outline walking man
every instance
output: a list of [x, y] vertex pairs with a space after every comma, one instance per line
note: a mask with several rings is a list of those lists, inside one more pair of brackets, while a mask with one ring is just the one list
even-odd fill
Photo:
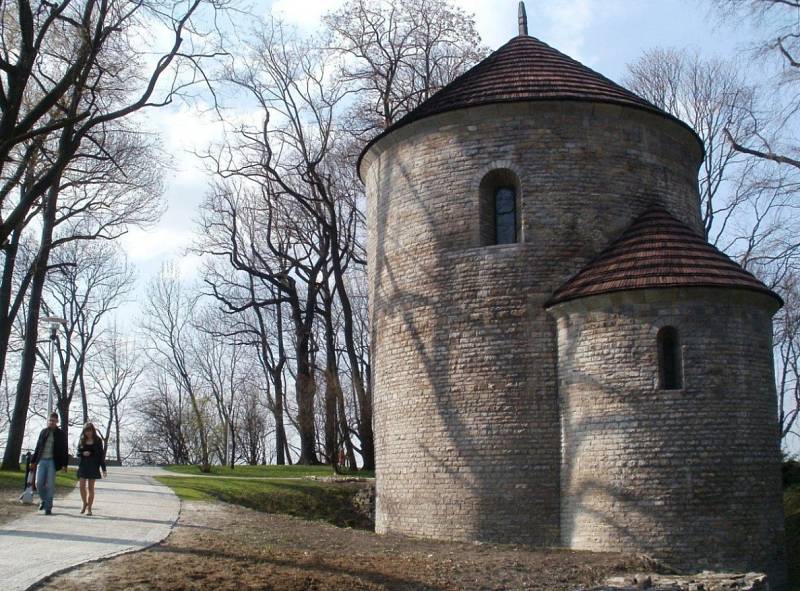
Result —
[[55, 489], [55, 482], [56, 472], [62, 468], [66, 473], [68, 469], [68, 451], [67, 436], [58, 426], [58, 414], [54, 411], [49, 418], [47, 428], [43, 429], [38, 438], [32, 461], [31, 469], [36, 469], [36, 486], [42, 501], [42, 506], [47, 516], [52, 514], [53, 497]]

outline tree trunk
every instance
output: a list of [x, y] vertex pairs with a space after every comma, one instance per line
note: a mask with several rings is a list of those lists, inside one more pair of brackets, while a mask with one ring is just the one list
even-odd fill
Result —
[[[14, 273], [22, 228], [21, 224], [13, 233], [5, 250], [3, 274], [0, 283], [0, 314], [3, 321], [0, 325], [0, 382], [2, 381], [11, 333], [16, 314], [12, 312], [12, 297]], [[24, 293], [17, 296], [24, 297]]]
[[324, 300], [326, 361], [326, 368], [325, 377], [326, 381], [325, 398], [325, 421], [324, 425], [325, 433], [325, 455], [327, 462], [333, 466], [336, 472], [338, 468], [337, 416], [337, 406], [338, 390], [340, 389], [336, 356], [335, 339], [332, 315], [333, 311], [330, 293], [326, 293]]
[[118, 412], [118, 408], [115, 408], [114, 415], [115, 437], [116, 458], [120, 465], [122, 460], [121, 455], [121, 443], [120, 439], [121, 435], [121, 429], [119, 416]]
[[327, 462], [336, 468], [338, 464], [338, 441], [337, 434], [338, 430], [337, 419], [337, 401], [338, 377], [331, 368], [327, 368], [325, 375], [326, 380], [325, 399], [325, 439], [324, 443], [325, 447], [325, 457]]
[[[316, 453], [316, 427], [314, 419], [314, 400], [316, 392], [316, 386], [313, 375], [313, 366], [311, 362], [311, 328], [304, 321], [299, 303], [296, 299], [292, 303], [292, 311], [295, 333], [296, 368], [295, 389], [297, 408], [297, 423], [300, 440], [300, 455], [297, 464], [316, 465], [320, 463]], [[312, 309], [306, 309], [306, 315], [314, 314]]]
[[103, 433], [104, 440], [107, 444], [110, 440], [111, 432], [113, 425], [113, 406], [109, 405], [109, 418], [105, 428], [104, 435]]
[[[203, 419], [202, 414], [197, 399], [193, 391], [190, 390], [189, 393], [191, 405], [194, 412], [198, 427], [198, 433], [200, 438], [201, 450], [201, 464], [200, 468], [202, 472], [210, 472], [209, 451], [205, 422]], [[185, 381], [189, 379], [184, 376]]]
[[234, 433], [234, 428], [231, 422], [229, 427], [230, 431], [230, 438], [231, 442], [230, 446], [231, 450], [230, 461], [230, 468], [233, 469], [235, 468], [236, 448], [236, 439]]
[[350, 435], [350, 431], [345, 410], [344, 394], [340, 385], [337, 394], [337, 398], [339, 425], [341, 436], [344, 446], [348, 468], [351, 470], [357, 470], [357, 465], [354, 447]]
[[273, 416], [275, 423], [276, 465], [286, 465], [286, 458], [285, 449], [287, 445], [286, 433], [285, 432], [283, 412], [283, 388], [282, 381], [279, 377], [274, 380], [275, 392], [275, 402], [273, 406]]
[[286, 462], [289, 465], [293, 465], [293, 461], [291, 456], [290, 447], [289, 449], [288, 439], [284, 436], [283, 440], [284, 448], [285, 452]]
[[[68, 437], [69, 431], [70, 409], [69, 401], [68, 403], [66, 400], [58, 400], [57, 403], [58, 412], [60, 417], [60, 422], [61, 428]], [[68, 447], [69, 450], [69, 444]]]
[[60, 176], [47, 193], [47, 199], [43, 212], [40, 247], [35, 261], [25, 328], [25, 335], [20, 372], [17, 384], [14, 409], [9, 427], [7, 442], [1, 469], [6, 470], [18, 470], [30, 401], [31, 389], [36, 362], [39, 317], [43, 288], [45, 283], [55, 218]]
[[[283, 345], [283, 318], [281, 305], [278, 304], [276, 310], [276, 325], [278, 345], [278, 363], [270, 366], [270, 345], [268, 341], [266, 325], [259, 307], [255, 307], [255, 312], [259, 328], [260, 357], [266, 380], [272, 382], [275, 390], [275, 394], [271, 410], [275, 424], [276, 465], [286, 465], [286, 454], [287, 444], [285, 429], [283, 421], [284, 397], [282, 371], [285, 360], [285, 353]], [[250, 276], [250, 292], [252, 300], [255, 301], [255, 295], [252, 276]]]
[[88, 402], [84, 374], [83, 363], [80, 369], [79, 378], [79, 385], [81, 393], [82, 412], [83, 424], [85, 424], [89, 421]]
[[344, 270], [342, 266], [335, 205], [329, 201], [328, 205], [329, 215], [332, 222], [328, 227], [331, 234], [331, 255], [332, 269], [335, 281], [336, 290], [342, 310], [345, 346], [351, 368], [352, 379], [359, 405], [358, 430], [361, 443], [361, 452], [364, 470], [375, 470], [374, 445], [374, 438], [372, 422], [372, 396], [365, 383], [364, 377], [361, 373], [354, 340], [352, 307], [344, 283]]
[[297, 422], [300, 439], [300, 456], [297, 463], [307, 465], [316, 465], [320, 463], [316, 453], [316, 426], [314, 420], [314, 402], [315, 386], [309, 362], [298, 358], [296, 384], [296, 396], [298, 408]]

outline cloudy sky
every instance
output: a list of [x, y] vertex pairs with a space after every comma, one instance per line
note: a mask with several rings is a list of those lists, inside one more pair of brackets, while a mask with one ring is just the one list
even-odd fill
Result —
[[[624, 75], [626, 64], [634, 60], [645, 50], [656, 46], [691, 47], [705, 54], [735, 56], [748, 38], [747, 32], [730, 24], [721, 25], [711, 16], [707, 0], [528, 0], [527, 7], [530, 33], [611, 78], [619, 81]], [[211, 115], [183, 106], [147, 112], [148, 123], [160, 131], [165, 149], [174, 156], [173, 170], [168, 174], [166, 192], [168, 208], [160, 223], [147, 231], [133, 231], [123, 239], [131, 260], [138, 269], [140, 290], [160, 268], [163, 261], [174, 258], [188, 279], [198, 271], [198, 260], [184, 254], [192, 239], [193, 223], [209, 180], [192, 151], [201, 150], [219, 135], [221, 127]], [[494, 49], [508, 41], [517, 32], [517, 0], [457, 0], [457, 4], [475, 15], [477, 26], [485, 44]], [[258, 9], [282, 15], [284, 20], [306, 30], [317, 28], [324, 13], [341, 5], [342, 0], [275, 0], [262, 2]], [[136, 318], [137, 304], [131, 303], [126, 307], [123, 320]]]

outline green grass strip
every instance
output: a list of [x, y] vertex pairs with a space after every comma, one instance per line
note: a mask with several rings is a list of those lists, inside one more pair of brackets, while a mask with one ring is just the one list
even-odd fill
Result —
[[[0, 488], [19, 488], [22, 492], [24, 479], [24, 470], [18, 471], [6, 471], [0, 471]], [[69, 472], [65, 474], [62, 470], [58, 472], [56, 478], [56, 485], [64, 487], [72, 487], [77, 483], [76, 468], [70, 467]]]
[[[329, 466], [283, 465], [261, 465], [253, 466], [247, 465], [237, 466], [233, 469], [226, 466], [212, 466], [211, 471], [206, 473], [201, 471], [199, 466], [191, 465], [174, 465], [165, 467], [166, 470], [180, 474], [193, 475], [250, 478], [299, 478], [309, 476], [329, 477], [335, 475], [333, 469]], [[356, 471], [358, 472], [341, 474], [344, 476], [374, 477], [374, 472]]]
[[257, 480], [226, 478], [190, 478], [175, 476], [159, 476], [157, 480], [173, 489], [180, 498], [185, 500], [200, 501], [212, 499], [239, 505], [267, 513], [285, 514], [311, 520], [323, 520], [338, 526], [368, 529], [372, 527], [371, 521], [354, 505], [353, 498], [365, 485], [357, 483], [329, 483], [299, 480]]

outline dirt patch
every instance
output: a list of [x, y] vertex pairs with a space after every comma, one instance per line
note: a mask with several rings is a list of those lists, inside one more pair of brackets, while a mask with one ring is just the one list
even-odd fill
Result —
[[22, 491], [16, 487], [12, 488], [4, 487], [0, 487], [0, 525], [7, 523], [32, 511], [36, 511], [36, 506], [24, 505], [19, 502], [18, 499]]
[[[23, 505], [18, 499], [23, 490], [19, 487], [0, 487], [0, 526], [32, 512], [34, 513], [38, 510], [39, 498], [35, 495], [33, 505]], [[57, 486], [54, 502], [57, 506], [59, 498], [63, 497], [70, 493], [73, 488]]]
[[87, 565], [49, 580], [40, 588], [63, 591], [82, 591], [88, 588], [148, 590], [183, 590], [214, 589], [219, 590], [328, 591], [395, 590], [406, 591], [505, 590], [516, 589], [569, 590], [598, 583], [611, 575], [644, 569], [646, 565], [636, 559], [613, 554], [534, 549], [508, 546], [423, 541], [399, 536], [378, 536], [371, 532], [339, 528], [326, 524], [280, 515], [264, 514], [237, 506], [207, 502], [184, 502], [178, 525], [166, 541], [146, 551]]

